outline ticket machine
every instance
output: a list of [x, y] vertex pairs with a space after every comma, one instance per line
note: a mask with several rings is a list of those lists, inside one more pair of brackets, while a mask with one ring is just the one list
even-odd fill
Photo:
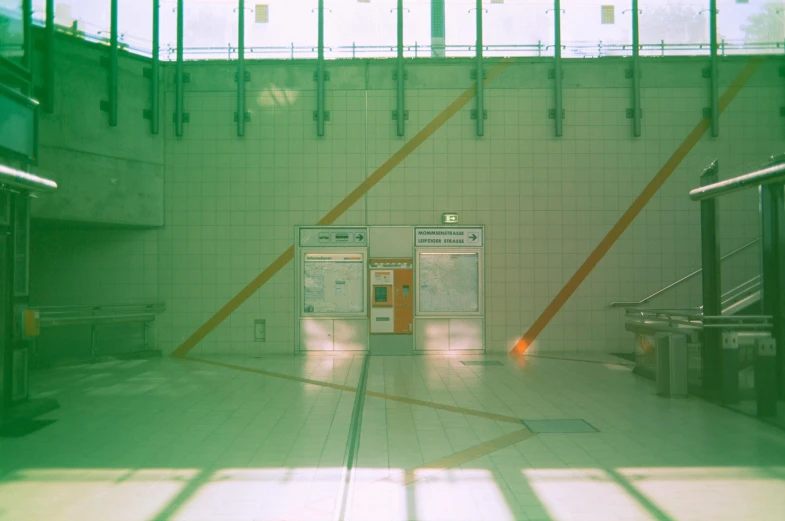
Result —
[[370, 301], [371, 319], [370, 330], [371, 334], [402, 334], [411, 335], [413, 331], [413, 321], [414, 301], [412, 259], [370, 259]]

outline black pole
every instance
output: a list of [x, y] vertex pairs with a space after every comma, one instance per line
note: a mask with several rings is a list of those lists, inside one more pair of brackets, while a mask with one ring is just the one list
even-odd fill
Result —
[[[717, 203], [716, 199], [701, 200], [701, 236], [703, 312], [704, 316], [719, 316], [721, 312], [721, 294], [720, 261], [718, 234], [718, 222]], [[719, 398], [721, 391], [722, 365], [721, 359], [722, 355], [721, 332], [720, 328], [703, 328], [702, 355], [702, 384], [704, 392], [708, 398]], [[699, 177], [701, 186], [709, 185], [718, 181], [718, 160], [714, 160]]]

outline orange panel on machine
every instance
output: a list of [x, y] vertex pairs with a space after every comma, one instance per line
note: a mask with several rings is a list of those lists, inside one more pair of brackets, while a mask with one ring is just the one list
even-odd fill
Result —
[[414, 300], [413, 291], [413, 272], [412, 268], [401, 268], [395, 270], [394, 279], [394, 333], [412, 334]]

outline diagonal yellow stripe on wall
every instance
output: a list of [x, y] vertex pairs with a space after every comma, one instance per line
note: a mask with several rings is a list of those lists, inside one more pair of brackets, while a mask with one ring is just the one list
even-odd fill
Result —
[[[328, 225], [333, 223], [372, 188], [401, 163], [469, 102], [475, 95], [477, 86], [473, 86], [464, 92], [411, 139], [407, 142], [390, 158], [322, 218], [317, 225]], [[285, 266], [293, 259], [295, 247], [291, 246], [283, 253], [267, 268], [247, 285], [200, 327], [177, 348], [173, 351], [172, 356], [180, 357], [184, 356]], [[484, 84], [488, 84], [500, 75], [514, 59], [503, 59], [488, 71]]]
[[[704, 117], [684, 140], [654, 177], [573, 275], [509, 353], [515, 355], [523, 354], [534, 341], [593, 270], [596, 266], [681, 163], [710, 127], [710, 120]], [[749, 61], [719, 100], [719, 112], [722, 113], [741, 90], [763, 61], [764, 57], [754, 57]]]

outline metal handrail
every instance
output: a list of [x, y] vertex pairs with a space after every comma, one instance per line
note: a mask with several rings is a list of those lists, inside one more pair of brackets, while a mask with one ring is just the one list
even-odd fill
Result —
[[757, 187], [761, 185], [785, 181], [785, 163], [782, 162], [784, 158], [780, 156], [772, 158], [772, 162], [779, 161], [779, 164], [775, 164], [766, 168], [733, 178], [713, 183], [709, 185], [694, 189], [689, 193], [690, 199], [694, 201], [698, 201], [726, 195], [749, 188]]
[[[647, 303], [651, 299], [702, 272], [702, 268], [699, 268], [691, 273], [664, 287], [641, 300], [637, 301], [626, 301], [612, 302], [608, 307], [629, 307]], [[747, 249], [760, 241], [760, 237], [755, 239], [728, 253], [721, 257], [721, 261], [731, 257]]]

